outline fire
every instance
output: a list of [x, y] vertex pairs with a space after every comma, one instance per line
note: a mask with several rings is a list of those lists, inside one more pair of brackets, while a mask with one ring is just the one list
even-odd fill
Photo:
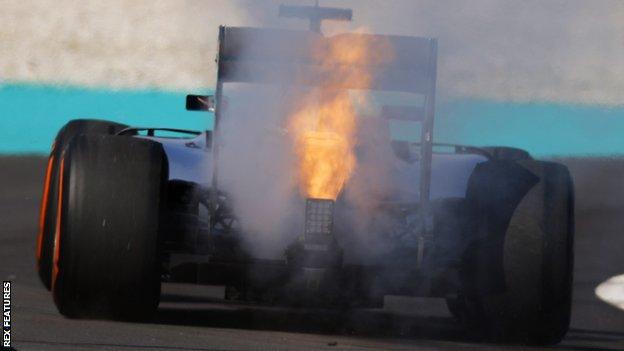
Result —
[[294, 110], [289, 117], [289, 128], [292, 132], [295, 149], [298, 161], [299, 185], [301, 193], [307, 197], [314, 198], [335, 200], [350, 177], [357, 164], [355, 153], [357, 123], [355, 103], [366, 103], [365, 96], [355, 99], [344, 87], [370, 88], [374, 78], [373, 66], [390, 58], [391, 51], [387, 43], [370, 41], [370, 37], [356, 36], [338, 36], [324, 42], [323, 46], [314, 47], [315, 58], [320, 64], [318, 75], [322, 81], [318, 86], [296, 101]]
[[304, 106], [292, 116], [292, 120], [295, 140], [295, 150], [298, 157], [300, 189], [305, 196], [320, 199], [335, 199], [357, 163], [353, 150], [355, 139], [356, 118], [351, 102], [347, 93], [343, 91], [326, 94], [318, 91], [320, 104]]

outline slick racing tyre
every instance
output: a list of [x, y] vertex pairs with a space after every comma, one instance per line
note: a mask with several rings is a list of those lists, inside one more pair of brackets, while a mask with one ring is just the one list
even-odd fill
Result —
[[167, 161], [161, 144], [149, 140], [124, 136], [83, 134], [74, 137], [61, 157], [59, 168], [59, 189], [52, 275], [52, 290], [56, 306], [63, 315], [72, 317], [127, 319], [141, 319], [149, 317], [157, 308], [160, 292], [159, 239], [159, 221], [167, 177]]
[[36, 255], [38, 273], [41, 280], [45, 287], [49, 290], [51, 286], [52, 252], [56, 213], [56, 207], [53, 205], [57, 203], [58, 187], [58, 167], [61, 154], [71, 139], [75, 136], [81, 134], [102, 134], [111, 135], [117, 133], [128, 126], [108, 121], [88, 119], [77, 119], [69, 122], [60, 129], [54, 141], [48, 160], [46, 169], [42, 199], [40, 208], [39, 225], [37, 238]]
[[572, 179], [566, 166], [550, 162], [525, 160], [521, 161], [489, 161], [477, 166], [469, 182], [467, 199], [472, 203], [475, 217], [473, 242], [467, 253], [463, 271], [464, 288], [457, 299], [449, 300], [449, 309], [472, 329], [482, 332], [486, 337], [498, 341], [538, 344], [556, 344], [564, 337], [569, 328], [572, 296], [574, 216], [574, 199]]

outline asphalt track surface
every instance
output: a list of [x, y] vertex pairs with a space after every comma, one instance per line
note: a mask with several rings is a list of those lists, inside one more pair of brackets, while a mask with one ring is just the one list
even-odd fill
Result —
[[[441, 300], [387, 299], [385, 311], [356, 311], [349, 313], [258, 307], [214, 301], [221, 288], [168, 285], [164, 287], [161, 306], [155, 320], [149, 323], [132, 323], [108, 321], [66, 319], [57, 312], [50, 295], [41, 284], [35, 272], [35, 238], [45, 159], [36, 157], [1, 157], [0, 162], [0, 276], [12, 281], [12, 342], [16, 350], [344, 350], [537, 350], [541, 348], [480, 343], [462, 331], [451, 318]], [[585, 159], [563, 161], [570, 166], [575, 182], [577, 198], [577, 222], [575, 278], [572, 327], [565, 340], [554, 348], [565, 350], [624, 350], [624, 312], [599, 300], [593, 292], [596, 286], [610, 277], [624, 273], [624, 160]]]

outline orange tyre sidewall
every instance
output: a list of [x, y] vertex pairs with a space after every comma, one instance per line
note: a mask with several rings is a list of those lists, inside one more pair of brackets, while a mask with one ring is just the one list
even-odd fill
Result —
[[39, 267], [42, 254], [43, 246], [43, 238], [45, 230], [46, 222], [46, 215], [47, 211], [50, 188], [51, 176], [53, 165], [55, 159], [54, 154], [54, 149], [52, 152], [48, 160], [45, 177], [43, 193], [40, 207], [39, 222], [38, 232], [37, 239], [36, 254], [37, 264]]
[[52, 291], [54, 291], [56, 284], [59, 272], [59, 263], [61, 240], [61, 226], [63, 199], [63, 190], [64, 168], [64, 163], [65, 159], [63, 154], [61, 159], [59, 173], [59, 183], [57, 209], [56, 218], [56, 222], [54, 240], [54, 244], [52, 274]]

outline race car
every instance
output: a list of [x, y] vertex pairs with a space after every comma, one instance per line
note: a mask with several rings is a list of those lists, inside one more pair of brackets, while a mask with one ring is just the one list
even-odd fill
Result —
[[[37, 241], [37, 268], [43, 284], [50, 290], [60, 313], [70, 318], [142, 319], [154, 314], [158, 306], [162, 281], [226, 286], [226, 298], [260, 303], [282, 303], [290, 306], [381, 307], [386, 294], [445, 298], [450, 312], [471, 331], [498, 340], [551, 344], [559, 342], [569, 329], [573, 274], [574, 199], [572, 179], [565, 165], [533, 159], [526, 151], [508, 147], [477, 147], [433, 143], [433, 129], [436, 85], [437, 40], [429, 38], [351, 33], [330, 37], [320, 34], [320, 22], [325, 19], [350, 20], [350, 9], [282, 6], [281, 15], [310, 19], [310, 31], [221, 26], [219, 30], [218, 70], [215, 96], [187, 95], [187, 110], [214, 112], [215, 128], [204, 131], [135, 127], [103, 120], [79, 119], [70, 121], [58, 132], [51, 151], [45, 175]], [[373, 188], [368, 188], [372, 211], [364, 230], [374, 232], [376, 240], [363, 244], [345, 219], [350, 210], [346, 194], [356, 181], [347, 181], [337, 199], [301, 197], [301, 228], [281, 244], [280, 256], [269, 259], [256, 256], [245, 242], [245, 230], [240, 225], [234, 202], [222, 185], [219, 168], [223, 161], [221, 127], [236, 99], [224, 98], [229, 85], [245, 83], [257, 91], [269, 85], [286, 91], [311, 88], [319, 85], [319, 59], [308, 47], [330, 46], [338, 42], [388, 43], [395, 49], [392, 59], [375, 63], [377, 78], [365, 87], [347, 80], [334, 87], [335, 93], [363, 89], [383, 95], [398, 94], [412, 104], [383, 102], [373, 118], [362, 119], [361, 130], [372, 129], [392, 150], [393, 166], [387, 175], [396, 191], [377, 198]], [[418, 140], [399, 140], [392, 135], [391, 126], [397, 121], [418, 124]], [[364, 137], [355, 152], [362, 163], [378, 143], [367, 143]], [[365, 69], [367, 62], [360, 62], [349, 69]], [[352, 254], [357, 247], [364, 255]], [[368, 175], [359, 175], [366, 184]]]

